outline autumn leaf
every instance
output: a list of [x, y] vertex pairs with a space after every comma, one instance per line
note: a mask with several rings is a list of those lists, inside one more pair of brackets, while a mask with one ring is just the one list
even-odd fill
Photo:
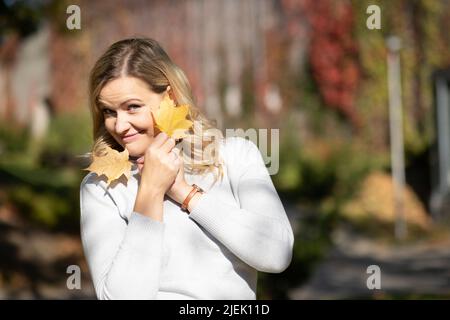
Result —
[[189, 106], [185, 105], [175, 106], [174, 101], [170, 99], [169, 95], [165, 95], [165, 97], [161, 103], [159, 109], [155, 113], [155, 126], [160, 130], [165, 133], [169, 136], [175, 139], [180, 139], [186, 137], [186, 131], [193, 126], [193, 122], [186, 119], [189, 111]]
[[127, 149], [121, 152], [119, 152], [107, 146], [106, 154], [102, 156], [97, 156], [93, 155], [93, 160], [88, 168], [84, 169], [95, 173], [99, 176], [106, 175], [108, 187], [112, 181], [119, 179], [123, 175], [128, 179], [130, 178], [131, 170], [131, 163], [129, 160], [129, 154]]

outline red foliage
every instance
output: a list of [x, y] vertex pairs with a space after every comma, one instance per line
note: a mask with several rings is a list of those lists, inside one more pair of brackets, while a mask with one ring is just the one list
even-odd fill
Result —
[[313, 75], [325, 104], [330, 107], [337, 110], [347, 118], [356, 129], [362, 125], [355, 106], [355, 98], [360, 77], [360, 71], [358, 63], [358, 49], [352, 34], [354, 20], [351, 3], [347, 1], [313, 0], [284, 0], [282, 4], [288, 18], [294, 13], [301, 11], [309, 22], [311, 35], [309, 54], [309, 60]]

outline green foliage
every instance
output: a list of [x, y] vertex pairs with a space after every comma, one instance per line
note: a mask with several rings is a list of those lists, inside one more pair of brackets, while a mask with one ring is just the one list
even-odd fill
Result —
[[[404, 132], [406, 153], [418, 154], [424, 151], [430, 144], [433, 138], [433, 94], [431, 82], [431, 75], [436, 69], [449, 67], [450, 62], [448, 29], [448, 4], [442, 1], [417, 0], [413, 1], [399, 1], [379, 0], [375, 2], [368, 0], [353, 0], [352, 4], [356, 21], [355, 26], [358, 42], [360, 62], [364, 78], [360, 85], [358, 104], [366, 123], [363, 134], [367, 142], [380, 150], [388, 150], [388, 99], [387, 76], [387, 52], [385, 40], [388, 35], [396, 35], [402, 40], [401, 59], [402, 95], [404, 118]], [[367, 13], [366, 8], [372, 4], [380, 5], [382, 22], [381, 30], [369, 30], [366, 26]]]
[[355, 144], [336, 144], [332, 141], [321, 141], [328, 153], [325, 158], [318, 152], [316, 153], [306, 148], [296, 147], [291, 138], [287, 138], [285, 142], [281, 144], [280, 151], [280, 171], [274, 178], [274, 182], [278, 190], [283, 193], [291, 199], [305, 201], [309, 202], [313, 201], [319, 202], [327, 197], [340, 198], [349, 198], [357, 188], [359, 184], [366, 175], [373, 170], [385, 167], [387, 159], [382, 156], [370, 153], [368, 149]]
[[7, 154], [22, 152], [27, 148], [28, 144], [28, 131], [20, 128], [15, 125], [5, 121], [0, 121], [0, 154], [4, 155]]
[[79, 204], [79, 184], [85, 172], [81, 171], [82, 163], [77, 156], [83, 154], [89, 150], [90, 138], [90, 120], [88, 115], [84, 113], [59, 115], [52, 119], [46, 136], [41, 142], [30, 138], [28, 130], [11, 130], [6, 126], [2, 126], [0, 132], [0, 142], [2, 147], [3, 155], [0, 161], [0, 179], [2, 187], [5, 191], [5, 201], [17, 209], [25, 220], [38, 226], [53, 229], [73, 231], [78, 230]]
[[53, 192], [44, 192], [36, 190], [26, 185], [21, 185], [15, 187], [10, 190], [10, 199], [18, 208], [23, 215], [33, 222], [44, 225], [48, 227], [55, 227], [60, 219], [70, 213], [70, 204], [66, 200]]
[[13, 165], [5, 163], [0, 163], [0, 175], [6, 194], [6, 202], [18, 209], [22, 218], [26, 221], [41, 227], [63, 230], [75, 230], [78, 223], [77, 220], [79, 214], [78, 209], [78, 189], [81, 176], [77, 169], [58, 169], [32, 168], [21, 165]]
[[46, 137], [41, 148], [41, 157], [44, 161], [41, 166], [45, 166], [55, 165], [56, 160], [64, 158], [69, 159], [79, 155], [81, 155], [89, 150], [92, 139], [91, 126], [91, 121], [88, 113], [68, 113], [59, 115], [52, 120]]

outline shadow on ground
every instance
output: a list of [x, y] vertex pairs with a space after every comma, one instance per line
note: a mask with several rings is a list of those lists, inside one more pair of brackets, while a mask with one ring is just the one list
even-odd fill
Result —
[[[95, 297], [83, 255], [79, 237], [70, 235], [49, 233], [45, 231], [14, 226], [0, 222], [0, 299], [94, 299]], [[79, 265], [81, 272], [81, 289], [69, 290], [67, 286], [67, 278], [72, 275], [66, 272], [69, 265]]]
[[[309, 281], [301, 287], [291, 290], [289, 294], [291, 299], [443, 299], [450, 299], [450, 238], [446, 237], [436, 241], [422, 241], [400, 244], [384, 243], [362, 235], [353, 233], [348, 228], [339, 228], [333, 235], [333, 246], [324, 259], [317, 267]], [[368, 273], [367, 268], [372, 265], [379, 266], [381, 277], [381, 289], [368, 289], [367, 280], [373, 273]]]

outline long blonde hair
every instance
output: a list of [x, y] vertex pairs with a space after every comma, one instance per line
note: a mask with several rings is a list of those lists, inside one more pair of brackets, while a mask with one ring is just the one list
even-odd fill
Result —
[[154, 93], [163, 93], [169, 85], [178, 105], [184, 104], [189, 105], [189, 111], [188, 118], [196, 124], [189, 131], [187, 136], [176, 146], [180, 146], [183, 152], [184, 168], [187, 173], [200, 174], [208, 172], [213, 172], [215, 176], [215, 181], [223, 176], [223, 163], [219, 154], [219, 142], [223, 137], [222, 133], [216, 128], [214, 124], [203, 115], [196, 105], [189, 82], [183, 71], [172, 61], [157, 41], [147, 38], [132, 38], [121, 40], [111, 45], [108, 49], [97, 61], [91, 71], [89, 79], [89, 101], [93, 124], [93, 132], [94, 144], [91, 153], [98, 156], [103, 155], [107, 146], [122, 152], [123, 147], [109, 134], [104, 125], [104, 116], [99, 105], [98, 99], [101, 90], [108, 82], [123, 76], [137, 77], [147, 83]]

